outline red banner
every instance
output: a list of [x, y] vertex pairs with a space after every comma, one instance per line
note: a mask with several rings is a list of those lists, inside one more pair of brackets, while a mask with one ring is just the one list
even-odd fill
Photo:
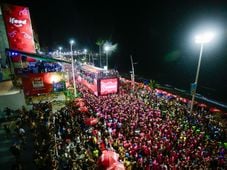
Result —
[[91, 90], [92, 90], [95, 95], [99, 95], [98, 94], [97, 88], [98, 90], [97, 85], [97, 81], [95, 78], [93, 83], [90, 83], [86, 80], [80, 76], [78, 76], [77, 80]]
[[[27, 52], [35, 53], [35, 46], [33, 37], [33, 33], [30, 16], [29, 10], [27, 7], [4, 4], [2, 10], [4, 19], [10, 48], [16, 50]], [[12, 60], [15, 62], [19, 62], [21, 60], [21, 56], [18, 54], [17, 56], [16, 54], [12, 56]], [[27, 56], [27, 61], [32, 62], [36, 60]]]
[[60, 72], [51, 72], [49, 73], [43, 73], [33, 74], [31, 73], [27, 74], [23, 77], [22, 78], [22, 83], [25, 95], [28, 96], [40, 94], [48, 93], [56, 91], [60, 91], [56, 88], [60, 88], [58, 86], [62, 84], [58, 84], [64, 80], [64, 74]]
[[100, 82], [100, 94], [103, 95], [114, 93], [117, 93], [118, 91], [118, 80], [117, 78], [114, 78], [110, 79], [101, 79]]

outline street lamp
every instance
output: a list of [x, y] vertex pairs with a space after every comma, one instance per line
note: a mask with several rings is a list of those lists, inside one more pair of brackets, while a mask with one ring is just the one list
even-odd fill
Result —
[[198, 80], [200, 68], [202, 55], [203, 54], [203, 50], [204, 44], [209, 43], [214, 37], [214, 33], [210, 32], [207, 32], [200, 34], [195, 37], [195, 42], [199, 44], [200, 44], [200, 52], [198, 64], [197, 69], [194, 85], [194, 88], [192, 92], [192, 99], [190, 109], [190, 114], [191, 114], [193, 110], [193, 106], [195, 98], [196, 91]]
[[[85, 59], [86, 62], [87, 60], [87, 49], [84, 49], [83, 51]], [[89, 61], [87, 62], [90, 62], [90, 58]]]
[[106, 65], [108, 71], [108, 56], [110, 49], [110, 45], [106, 44], [104, 47], [104, 50], [106, 54]]
[[134, 64], [133, 60], [132, 55], [130, 56], [131, 62], [131, 66], [132, 70], [131, 75], [131, 79], [133, 88], [133, 92], [134, 92], [135, 78]]
[[72, 47], [75, 42], [73, 41], [75, 40], [70, 40], [69, 44], [70, 43], [71, 58], [72, 66], [73, 83], [74, 93], [74, 97], [78, 96], [77, 95], [76, 87], [75, 78], [74, 63], [73, 55], [73, 51]]

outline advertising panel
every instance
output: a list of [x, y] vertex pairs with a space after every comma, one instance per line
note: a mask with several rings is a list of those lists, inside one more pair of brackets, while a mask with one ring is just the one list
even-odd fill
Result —
[[118, 78], [111, 78], [109, 79], [101, 79], [100, 82], [100, 94], [103, 95], [114, 93], [117, 93], [118, 91]]
[[24, 91], [24, 94], [27, 96], [42, 94], [46, 93], [62, 91], [65, 90], [65, 78], [64, 73], [60, 72], [48, 72], [46, 73], [39, 73], [37, 74], [29, 73], [25, 76], [22, 77], [22, 83]]
[[[29, 10], [27, 7], [13, 5], [5, 4], [2, 7], [2, 11], [5, 23], [9, 46], [11, 49], [16, 50], [33, 53], [35, 53], [35, 46], [33, 36], [33, 32], [32, 27]], [[21, 62], [22, 58], [23, 57], [19, 55], [21, 54], [14, 54], [16, 55], [12, 55], [12, 61], [15, 62]], [[35, 61], [35, 59], [28, 57], [26, 57], [26, 61], [31, 62]]]

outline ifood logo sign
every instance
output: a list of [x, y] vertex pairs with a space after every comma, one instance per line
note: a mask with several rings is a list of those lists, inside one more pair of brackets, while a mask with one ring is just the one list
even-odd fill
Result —
[[17, 27], [21, 27], [26, 24], [26, 19], [24, 20], [20, 20], [10, 17], [9, 20], [9, 22]]

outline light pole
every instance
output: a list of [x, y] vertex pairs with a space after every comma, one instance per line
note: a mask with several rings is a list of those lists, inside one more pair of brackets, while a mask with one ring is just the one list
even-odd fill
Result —
[[88, 55], [89, 65], [91, 63], [90, 58], [90, 53], [88, 53]]
[[100, 46], [99, 47], [99, 67], [102, 67], [101, 55], [103, 55], [101, 53], [103, 52], [101, 50], [103, 49], [101, 49], [104, 43], [104, 41], [102, 40], [98, 40], [96, 43], [96, 45]]
[[77, 95], [76, 87], [75, 78], [74, 62], [73, 56], [73, 52], [72, 47], [75, 42], [73, 41], [75, 40], [70, 40], [70, 46], [71, 56], [72, 68], [73, 82], [74, 93], [74, 97], [78, 96]]
[[[83, 51], [85, 55], [85, 61], [87, 61], [87, 49], [83, 49], [85, 50]], [[90, 62], [89, 60], [88, 62]]]
[[104, 48], [105, 53], [106, 51], [106, 65], [108, 71], [108, 55], [110, 50], [110, 46], [109, 45], [105, 45]]
[[134, 69], [134, 65], [132, 55], [130, 56], [131, 62], [132, 71], [131, 74], [131, 78], [133, 90], [134, 93], [134, 91], [135, 77]]
[[199, 44], [200, 44], [200, 52], [198, 64], [196, 74], [194, 85], [195, 85], [194, 89], [192, 93], [192, 99], [190, 109], [190, 114], [192, 114], [193, 108], [195, 97], [198, 81], [199, 74], [201, 62], [203, 51], [204, 44], [208, 43], [214, 38], [214, 34], [211, 32], [205, 32], [205, 33], [198, 35], [195, 37], [195, 42]]
[[62, 48], [61, 46], [57, 49], [59, 49], [59, 54], [61, 57], [61, 52]]

